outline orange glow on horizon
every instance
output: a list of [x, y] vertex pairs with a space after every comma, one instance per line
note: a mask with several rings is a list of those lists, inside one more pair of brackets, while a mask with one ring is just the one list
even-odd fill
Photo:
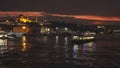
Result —
[[84, 16], [78, 15], [80, 16], [76, 15], [78, 16], [72, 16], [75, 17], [77, 19], [83, 19], [92, 20], [105, 21], [120, 21], [120, 17], [108, 17], [98, 16], [94, 16], [82, 15]]
[[120, 21], [120, 17], [108, 17], [100, 16], [88, 15], [67, 15], [55, 14], [49, 14], [52, 16], [67, 17], [72, 17], [76, 19], [80, 19], [91, 20], [104, 21]]
[[92, 22], [92, 24], [103, 24], [103, 22]]
[[90, 15], [72, 15], [58, 14], [51, 14], [44, 12], [21, 12], [23, 11], [19, 12], [20, 11], [12, 12], [4, 12], [0, 11], [0, 16], [17, 16], [21, 14], [23, 14], [25, 16], [47, 16], [45, 15], [51, 16], [64, 17], [69, 17], [67, 18], [71, 17], [69, 18], [82, 19], [87, 20], [100, 21], [120, 21], [120, 17], [114, 17], [110, 16], [112, 17], [104, 16]]
[[0, 15], [3, 16], [17, 16], [23, 14], [21, 15], [28, 16], [44, 16], [44, 12], [27, 12], [17, 11], [13, 11], [9, 12], [8, 10], [8, 12], [4, 12], [0, 11]]

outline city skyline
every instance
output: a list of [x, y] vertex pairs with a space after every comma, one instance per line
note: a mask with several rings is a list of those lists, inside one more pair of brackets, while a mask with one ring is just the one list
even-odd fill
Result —
[[[21, 14], [29, 16], [42, 16], [51, 17], [52, 20], [54, 16], [54, 20], [55, 19], [58, 19], [56, 18], [55, 17], [66, 18], [70, 20], [71, 19], [84, 20], [88, 21], [88, 20], [101, 23], [110, 22], [119, 22], [120, 20], [120, 14], [119, 1], [115, 0], [117, 1], [111, 0], [104, 0], [106, 1], [102, 0], [101, 1], [91, 0], [93, 1], [85, 0], [73, 0], [75, 1], [71, 0], [72, 1], [65, 0], [67, 1], [61, 0], [54, 1], [46, 0], [42, 1], [38, 0], [23, 0], [15, 1], [5, 0], [1, 0], [0, 3], [0, 14], [1, 16], [5, 14], [6, 14], [6, 17], [10, 12], [12, 15], [10, 16], [15, 16], [17, 14]], [[11, 12], [15, 12], [13, 14]]]
[[56, 14], [51, 14], [44, 12], [37, 12], [23, 11], [8, 11], [4, 12], [0, 11], [0, 16], [3, 17], [11, 16], [15, 17], [20, 15], [29, 16], [39, 16], [43, 17], [49, 15], [50, 16], [63, 17], [73, 18], [78, 19], [89, 20], [102, 21], [120, 21], [120, 17], [114, 17], [106, 16], [102, 16], [88, 15], [70, 15]]

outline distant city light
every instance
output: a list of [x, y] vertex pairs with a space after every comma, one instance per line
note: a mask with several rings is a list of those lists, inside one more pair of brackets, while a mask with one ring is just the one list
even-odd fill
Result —
[[55, 28], [58, 29], [58, 27]]
[[22, 29], [26, 29], [26, 26], [23, 26]]
[[68, 29], [69, 28], [65, 28], [66, 32]]

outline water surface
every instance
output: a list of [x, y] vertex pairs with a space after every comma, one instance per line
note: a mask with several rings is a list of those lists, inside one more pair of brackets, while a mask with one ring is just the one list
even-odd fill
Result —
[[120, 45], [120, 36], [118, 35], [99, 35], [101, 36], [96, 36], [96, 40], [94, 41], [77, 44], [71, 43], [71, 36], [26, 36], [13, 38], [5, 39], [0, 39], [0, 68], [50, 68], [68, 68], [66, 67], [73, 68], [113, 68], [111, 67], [119, 68], [120, 66]]

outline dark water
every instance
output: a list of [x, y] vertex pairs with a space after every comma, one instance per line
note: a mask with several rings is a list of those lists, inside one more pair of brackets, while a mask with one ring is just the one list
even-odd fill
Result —
[[71, 43], [70, 38], [71, 40], [71, 36], [42, 36], [26, 37], [26, 36], [14, 38], [6, 39], [0, 39], [0, 68], [69, 68], [67, 67], [72, 68], [111, 68], [115, 67], [116, 68], [120, 68], [120, 35], [100, 35], [96, 36], [96, 41], [87, 42], [85, 43], [75, 44]]

